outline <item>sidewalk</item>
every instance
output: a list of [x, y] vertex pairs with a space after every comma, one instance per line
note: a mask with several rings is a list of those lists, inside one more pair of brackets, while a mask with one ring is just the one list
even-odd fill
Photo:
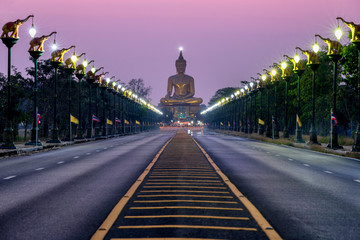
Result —
[[[259, 135], [257, 133], [247, 134], [240, 132], [225, 130], [216, 130], [212, 130], [212, 131], [223, 134], [248, 138], [270, 143], [284, 145], [293, 147], [306, 149], [319, 152], [338, 155], [340, 156], [349, 157], [353, 158], [360, 159], [360, 153], [352, 152], [352, 145], [343, 145], [343, 149], [339, 149], [335, 150], [327, 148], [328, 143], [320, 143], [320, 145], [309, 145], [307, 144], [309, 137], [308, 135], [303, 135], [303, 140], [304, 138], [305, 143], [294, 143], [294, 136], [290, 136], [290, 139], [281, 138], [277, 139], [274, 139]], [[279, 136], [282, 136], [281, 131]]]
[[93, 141], [96, 139], [76, 139], [73, 141], [66, 141], [59, 143], [50, 143], [42, 142], [43, 145], [41, 146], [25, 145], [26, 142], [15, 142], [16, 149], [0, 149], [0, 157], [18, 155], [35, 151], [39, 151], [53, 148], [66, 146], [84, 142]]

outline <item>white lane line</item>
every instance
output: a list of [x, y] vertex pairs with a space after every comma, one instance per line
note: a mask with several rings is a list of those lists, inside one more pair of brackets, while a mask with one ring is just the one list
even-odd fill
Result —
[[293, 159], [289, 158], [288, 159], [289, 161], [293, 161]]
[[91, 155], [91, 153], [86, 153], [86, 155]]
[[354, 181], [360, 183], [360, 179], [354, 179]]
[[270, 152], [265, 152], [268, 154], [270, 154]]
[[329, 171], [324, 171], [324, 172], [329, 174], [333, 174], [333, 172]]
[[102, 150], [96, 150], [96, 152], [100, 152]]
[[282, 155], [276, 154], [277, 157], [278, 155], [278, 157]]
[[110, 147], [114, 147], [112, 144]]
[[35, 171], [40, 171], [45, 169], [43, 168], [39, 168], [35, 169]]
[[57, 164], [63, 164], [64, 162], [65, 161], [61, 161], [57, 162]]
[[102, 148], [106, 150], [108, 148], [106, 147]]
[[16, 177], [16, 175], [11, 175], [13, 176], [9, 176], [2, 179], [4, 180], [8, 180]]
[[304, 166], [309, 167], [311, 166], [307, 164], [303, 164]]
[[75, 156], [74, 159], [80, 158], [79, 157], [79, 156]]

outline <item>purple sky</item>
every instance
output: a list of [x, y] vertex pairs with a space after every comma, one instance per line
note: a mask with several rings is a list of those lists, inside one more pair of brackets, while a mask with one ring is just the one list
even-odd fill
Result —
[[[179, 46], [184, 46], [184, 56], [187, 61], [187, 73], [195, 78], [196, 97], [202, 97], [206, 104], [217, 89], [230, 86], [237, 87], [241, 80], [249, 80], [264, 68], [281, 59], [283, 54], [292, 55], [296, 46], [310, 49], [315, 33], [332, 38], [332, 31], [336, 26], [336, 17], [341, 16], [347, 20], [360, 24], [360, 0], [304, 0], [300, 1], [288, 0], [135, 0], [64, 0], [60, 1], [42, 0], [1, 0], [0, 17], [0, 25], [25, 17], [29, 14], [35, 14], [34, 23], [38, 31], [37, 37], [57, 30], [57, 41], [61, 47], [77, 45], [77, 53], [86, 52], [88, 59], [94, 59], [97, 67], [104, 66], [106, 71], [125, 82], [133, 78], [144, 78], [146, 85], [152, 86], [152, 103], [156, 105], [166, 93], [167, 78], [176, 73], [175, 64]], [[28, 59], [28, 45], [30, 38], [28, 31], [31, 25], [30, 20], [20, 28], [20, 39], [13, 49], [13, 64], [21, 70], [33, 64]], [[0, 71], [5, 73], [7, 68], [7, 48], [1, 43], [0, 50]], [[49, 58], [52, 39], [46, 42], [46, 52], [41, 59]]]

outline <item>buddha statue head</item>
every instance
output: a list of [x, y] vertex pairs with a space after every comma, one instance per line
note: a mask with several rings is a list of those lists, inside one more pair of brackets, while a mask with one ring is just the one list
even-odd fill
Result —
[[175, 65], [178, 73], [185, 73], [186, 65], [186, 61], [183, 57], [182, 52], [181, 50], [180, 53], [179, 57], [176, 61]]

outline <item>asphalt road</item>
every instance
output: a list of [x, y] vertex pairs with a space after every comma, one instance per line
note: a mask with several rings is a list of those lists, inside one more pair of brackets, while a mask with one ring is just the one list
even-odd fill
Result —
[[[136, 180], [166, 141], [172, 137], [175, 132], [157, 131], [70, 146], [57, 150], [32, 154], [28, 156], [12, 157], [0, 159], [0, 239], [77, 239], [89, 239], [102, 223], [109, 213]], [[237, 137], [227, 136], [205, 131], [205, 135], [194, 134], [195, 139], [201, 144], [219, 167], [237, 187], [258, 209], [284, 239], [360, 239], [360, 162], [356, 160], [245, 139]]]
[[284, 239], [360, 239], [360, 161], [352, 159], [330, 155], [284, 146], [272, 144], [236, 137], [228, 136], [207, 132], [203, 136], [195, 134], [195, 138], [203, 147], [219, 167], [248, 199], [255, 205], [269, 222]]
[[157, 131], [87, 143], [66, 147], [57, 150], [32, 154], [28, 156], [12, 157], [0, 159], [0, 239], [55, 239], [89, 239], [97, 229], [117, 202], [126, 192], [164, 144], [175, 133]]

